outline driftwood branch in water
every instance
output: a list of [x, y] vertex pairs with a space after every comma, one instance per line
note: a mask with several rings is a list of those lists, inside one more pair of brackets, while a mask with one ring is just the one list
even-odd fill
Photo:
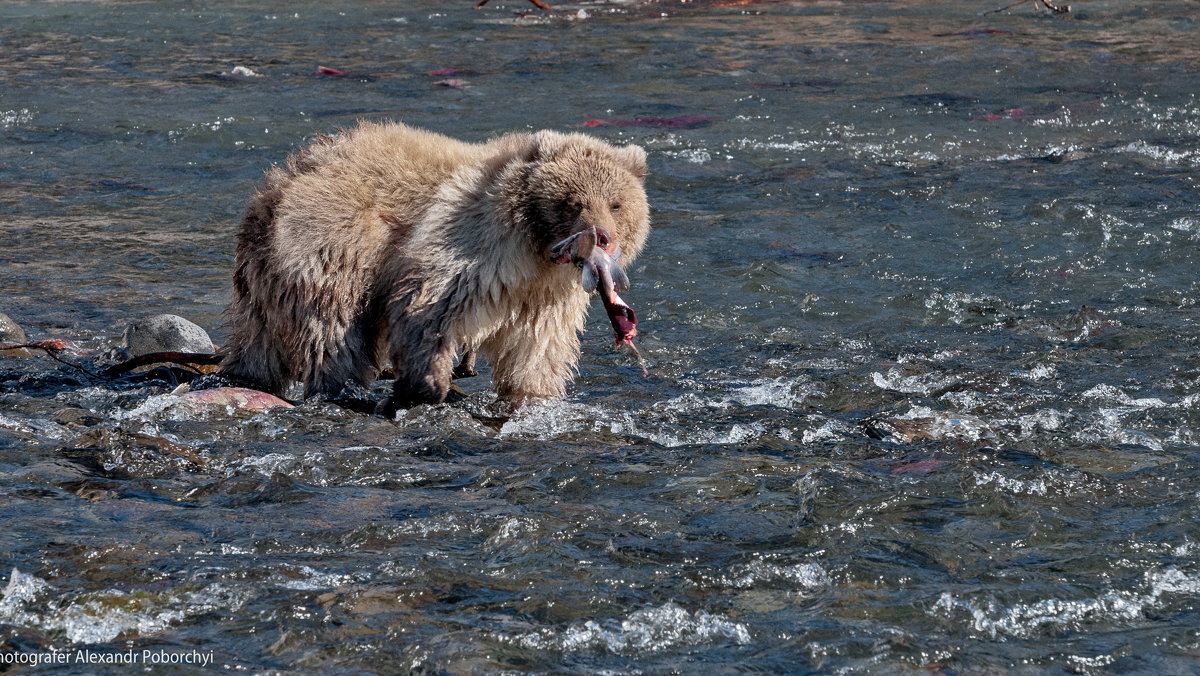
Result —
[[105, 369], [102, 373], [106, 378], [121, 375], [139, 367], [157, 363], [167, 363], [194, 367], [198, 365], [218, 365], [224, 357], [218, 354], [206, 353], [171, 352], [156, 352], [138, 356]]
[[0, 352], [8, 350], [23, 349], [36, 349], [44, 351], [48, 356], [57, 361], [73, 368], [85, 374], [94, 378], [99, 378], [96, 374], [78, 364], [66, 360], [58, 356], [58, 352], [66, 349], [71, 346], [65, 341], [57, 339], [49, 339], [29, 343], [14, 345], [0, 346]]
[[60, 351], [70, 347], [66, 341], [55, 339], [44, 340], [21, 344], [13, 345], [0, 345], [0, 352], [9, 350], [24, 349], [39, 349], [47, 352], [48, 354]]
[[[1059, 14], [1069, 13], [1071, 9], [1070, 5], [1054, 5], [1048, 0], [1032, 0], [1035, 6], [1039, 4], [1052, 11]], [[985, 16], [990, 14], [1002, 12], [1022, 4], [1031, 0], [1018, 0], [1005, 6], [982, 13], [981, 16]]]
[[[530, 0], [531, 3], [540, 9], [545, 10], [550, 10], [553, 8], [551, 6], [541, 0]], [[486, 5], [489, 0], [481, 0], [475, 5], [474, 9], [479, 9]]]
[[71, 346], [65, 340], [51, 339], [15, 345], [0, 345], [0, 352], [19, 349], [35, 349], [44, 351], [51, 358], [95, 378], [111, 378], [119, 376], [139, 367], [157, 363], [168, 363], [191, 368], [201, 373], [199, 366], [216, 366], [223, 360], [223, 355], [210, 353], [166, 352], [149, 353], [135, 357], [105, 369], [98, 375], [80, 365], [62, 358], [57, 354]]

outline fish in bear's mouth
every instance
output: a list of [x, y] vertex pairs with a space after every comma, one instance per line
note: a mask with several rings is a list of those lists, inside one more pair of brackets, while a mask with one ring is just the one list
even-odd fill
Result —
[[[581, 231], [551, 246], [552, 262], [560, 264], [573, 263], [582, 270], [582, 285], [587, 292], [598, 291], [614, 332], [616, 345], [626, 344], [642, 360], [633, 343], [633, 339], [637, 334], [637, 318], [633, 309], [624, 302], [616, 292], [629, 289], [629, 280], [624, 270], [617, 262], [621, 254], [620, 248], [606, 229], [597, 227]], [[647, 368], [642, 364], [644, 374]]]

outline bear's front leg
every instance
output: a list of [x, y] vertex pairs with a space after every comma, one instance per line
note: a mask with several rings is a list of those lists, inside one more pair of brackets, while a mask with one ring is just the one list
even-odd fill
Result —
[[493, 383], [499, 398], [517, 406], [540, 400], [564, 397], [566, 384], [572, 377], [580, 355], [579, 336], [586, 310], [587, 295], [580, 291], [572, 291], [559, 298], [545, 299], [543, 303], [526, 305], [516, 319], [486, 340], [482, 347], [493, 365]]
[[452, 377], [454, 350], [443, 348], [420, 360], [414, 360], [401, 355], [393, 355], [393, 364], [398, 365], [407, 360], [403, 367], [396, 366], [396, 379], [391, 397], [385, 401], [380, 412], [391, 419], [399, 409], [406, 409], [423, 404], [441, 404], [447, 397]]

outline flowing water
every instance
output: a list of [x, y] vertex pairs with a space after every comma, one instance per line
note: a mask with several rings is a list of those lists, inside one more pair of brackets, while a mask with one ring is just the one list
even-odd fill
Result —
[[[566, 2], [547, 13], [515, 0], [414, 2], [56, 2], [17, 0], [0, 6], [0, 307], [36, 338], [72, 341], [62, 358], [94, 373], [109, 363], [128, 320], [165, 311], [193, 319], [221, 342], [237, 220], [261, 173], [309, 137], [368, 119], [392, 118], [475, 141], [521, 129], [581, 130], [648, 148], [654, 231], [624, 297], [638, 311], [647, 379], [629, 353], [614, 351], [604, 316], [593, 307], [578, 379], [566, 399], [498, 416], [484, 373], [462, 402], [404, 412], [395, 422], [316, 402], [266, 412], [186, 406], [169, 378], [102, 379], [42, 356], [0, 358], [0, 669], [23, 669], [17, 655], [208, 655], [212, 662], [164, 667], [175, 672], [683, 674], [704, 673], [1195, 673], [1200, 670], [1200, 357], [1197, 353], [1200, 227], [1200, 9], [1195, 2], [1083, 2], [1061, 17], [1029, 4], [982, 16], [1004, 2]], [[67, 664], [44, 671], [122, 673], [135, 667]]]

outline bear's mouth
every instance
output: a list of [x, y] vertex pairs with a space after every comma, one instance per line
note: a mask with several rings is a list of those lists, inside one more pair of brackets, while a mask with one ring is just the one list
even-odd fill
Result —
[[613, 328], [617, 346], [623, 344], [633, 347], [633, 339], [637, 334], [637, 318], [633, 309], [624, 302], [616, 292], [629, 289], [629, 280], [624, 270], [617, 262], [621, 254], [620, 248], [605, 228], [593, 228], [576, 233], [557, 243], [551, 248], [552, 262], [562, 264], [571, 262], [582, 270], [582, 285], [587, 292], [598, 291], [603, 305]]

